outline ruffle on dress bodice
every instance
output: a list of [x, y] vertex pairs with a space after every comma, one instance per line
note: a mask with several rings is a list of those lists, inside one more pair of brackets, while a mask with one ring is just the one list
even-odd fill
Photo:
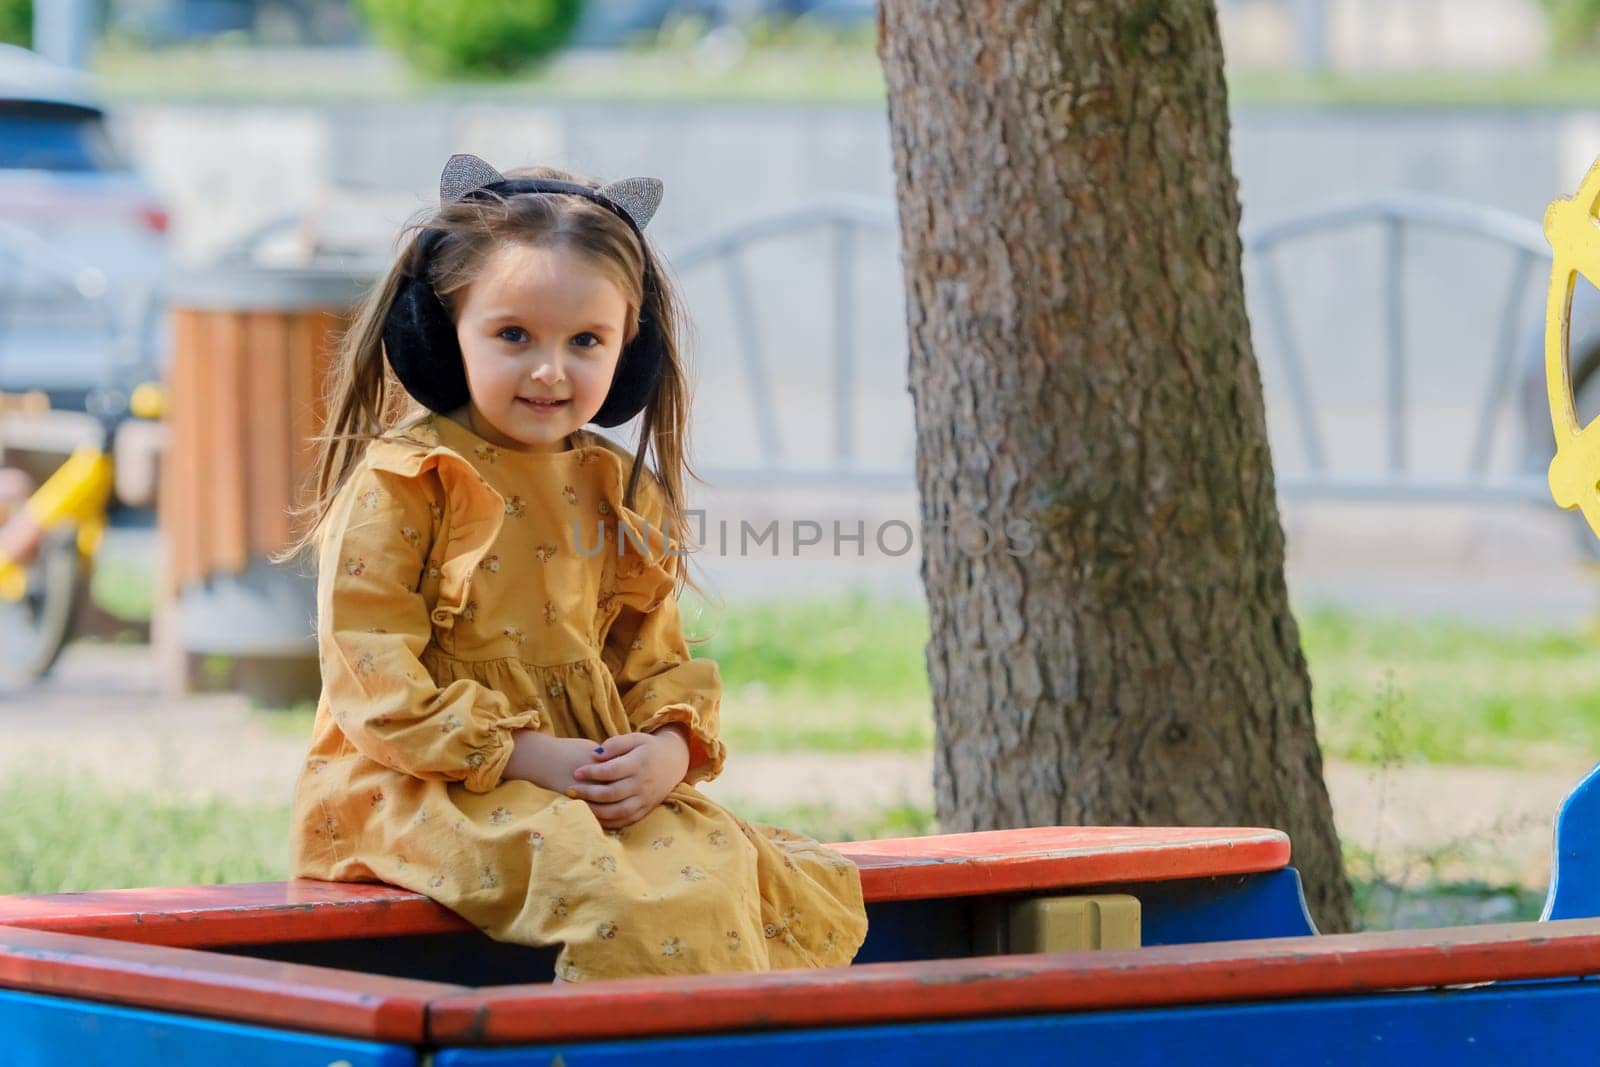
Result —
[[[497, 448], [444, 416], [430, 416], [373, 442], [333, 508], [320, 562], [318, 620], [325, 702], [340, 732], [365, 756], [403, 773], [464, 781], [475, 793], [494, 788], [503, 772], [515, 728], [597, 740], [682, 722], [690, 731], [691, 782], [715, 777], [726, 756], [717, 728], [722, 687], [715, 661], [691, 658], [683, 638], [674, 591], [678, 543], [663, 530], [665, 495], [649, 473], [640, 479], [637, 509], [623, 502], [631, 457], [601, 436], [582, 430], [572, 450], [526, 454]], [[582, 527], [592, 523], [597, 534], [579, 550]]]
[[526, 515], [533, 502], [519, 494], [499, 491], [464, 455], [471, 454], [480, 464], [512, 466], [536, 479], [545, 478], [548, 493], [576, 496], [580, 485], [599, 495], [593, 514], [575, 516], [583, 544], [552, 545], [610, 564], [603, 571], [608, 580], [598, 589], [593, 651], [622, 608], [649, 615], [676, 587], [674, 555], [682, 546], [666, 529], [664, 497], [656, 480], [646, 472], [641, 475], [636, 490], [638, 509], [624, 501], [632, 459], [620, 446], [589, 430], [578, 430], [576, 447], [557, 453], [521, 453], [491, 445], [446, 417], [433, 415], [372, 443], [369, 466], [407, 480], [436, 476], [448, 515], [436, 511], [447, 539], [430, 558], [439, 570], [432, 621], [437, 631], [449, 632], [473, 601], [472, 587], [484, 572], [485, 557], [501, 538], [507, 520]]

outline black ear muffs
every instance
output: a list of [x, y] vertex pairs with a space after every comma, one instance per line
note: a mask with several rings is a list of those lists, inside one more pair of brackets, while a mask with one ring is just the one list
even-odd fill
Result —
[[[383, 327], [382, 342], [390, 366], [406, 391], [426, 408], [442, 414], [463, 407], [470, 398], [456, 327], [426, 274], [441, 231], [426, 229], [418, 239], [415, 258], [393, 301]], [[506, 195], [533, 192], [555, 192], [581, 195], [613, 210], [633, 228], [644, 251], [644, 301], [636, 336], [622, 350], [607, 397], [591, 421], [606, 428], [620, 425], [637, 416], [653, 399], [661, 378], [665, 355], [665, 340], [661, 327], [649, 310], [656, 283], [656, 269], [638, 226], [622, 207], [582, 185], [548, 179], [512, 179], [490, 183], [481, 189]]]

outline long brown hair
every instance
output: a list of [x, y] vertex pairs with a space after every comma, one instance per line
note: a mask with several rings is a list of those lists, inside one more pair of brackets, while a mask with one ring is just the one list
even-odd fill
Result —
[[[335, 498], [360, 461], [367, 444], [424, 410], [402, 388], [383, 356], [382, 331], [391, 306], [418, 255], [417, 244], [424, 230], [443, 231], [426, 266], [427, 277], [453, 319], [459, 312], [457, 296], [476, 277], [493, 251], [512, 244], [568, 248], [582, 255], [611, 279], [628, 303], [624, 345], [637, 336], [641, 311], [660, 323], [665, 352], [659, 386], [640, 416], [640, 432], [625, 490], [624, 504], [635, 509], [640, 475], [651, 472], [663, 491], [666, 532], [689, 554], [694, 550], [685, 513], [685, 477], [704, 482], [689, 466], [688, 445], [691, 386], [683, 340], [690, 327], [662, 258], [610, 209], [578, 196], [526, 194], [506, 196], [487, 191], [469, 200], [453, 202], [410, 221], [401, 233], [399, 255], [384, 277], [357, 303], [350, 326], [341, 336], [324, 395], [326, 414], [309, 502], [296, 511], [303, 530], [293, 545], [273, 558], [281, 563], [319, 545]], [[505, 178], [552, 178], [600, 189], [599, 181], [540, 165], [508, 171]], [[677, 587], [701, 588], [689, 576], [688, 554], [680, 558]], [[643, 285], [643, 255], [650, 254], [657, 284], [647, 293]], [[646, 465], [646, 453], [654, 450], [654, 471]]]

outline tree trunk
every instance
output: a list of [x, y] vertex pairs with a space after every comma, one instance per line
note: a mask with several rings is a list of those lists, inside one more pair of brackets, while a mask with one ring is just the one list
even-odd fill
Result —
[[1313, 726], [1309, 680], [1283, 577], [1283, 545], [1259, 379], [1244, 305], [1236, 184], [1231, 169], [1221, 47], [1211, 0], [1056, 0], [979, 4], [956, 0], [881, 0], [878, 49], [886, 72], [905, 269], [930, 641], [927, 652], [937, 728], [935, 779], [940, 827], [953, 831], [1050, 824], [1265, 825], [1287, 830], [1315, 918], [1325, 932], [1350, 929], [1353, 915]]

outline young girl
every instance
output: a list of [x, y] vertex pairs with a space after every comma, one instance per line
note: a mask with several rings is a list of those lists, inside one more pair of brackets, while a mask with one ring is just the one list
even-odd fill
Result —
[[[323, 689], [293, 809], [292, 870], [300, 878], [394, 883], [434, 898], [500, 941], [563, 946], [555, 965], [558, 980], [847, 965], [867, 931], [858, 868], [806, 836], [743, 821], [693, 788], [720, 773], [726, 752], [717, 732], [722, 683], [715, 662], [689, 657], [679, 620], [688, 385], [678, 349], [677, 301], [642, 232], [662, 197], [660, 181], [635, 177], [605, 186], [542, 167], [501, 175], [477, 157], [456, 155], [443, 170], [440, 205], [358, 313], [334, 374], [312, 521], [303, 542], [319, 552], [318, 630]], [[584, 425], [616, 426], [643, 413], [636, 455]], [[645, 446], [654, 445], [657, 473], [644, 468]], [[385, 375], [385, 359], [412, 406]]]

